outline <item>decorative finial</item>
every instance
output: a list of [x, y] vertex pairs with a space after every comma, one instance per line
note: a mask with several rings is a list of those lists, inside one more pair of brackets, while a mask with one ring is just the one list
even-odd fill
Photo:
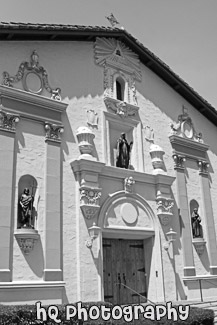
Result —
[[110, 15], [105, 17], [107, 20], [108, 18], [108, 20], [110, 23], [112, 27], [113, 27], [119, 24], [119, 23], [115, 17], [114, 16], [112, 12]]

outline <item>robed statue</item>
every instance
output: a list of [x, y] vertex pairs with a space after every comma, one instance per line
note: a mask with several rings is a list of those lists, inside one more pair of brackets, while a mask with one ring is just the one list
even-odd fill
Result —
[[198, 213], [198, 209], [196, 208], [195, 207], [192, 213], [191, 220], [192, 228], [193, 238], [199, 237], [202, 238], [203, 236], [202, 232], [201, 219]]
[[124, 168], [128, 169], [129, 167], [130, 157], [130, 153], [132, 148], [133, 142], [130, 142], [130, 144], [127, 142], [125, 133], [122, 133], [120, 138], [118, 139], [117, 144], [117, 150], [116, 163], [116, 167]]
[[30, 192], [28, 188], [25, 188], [22, 195], [21, 196], [19, 201], [20, 211], [20, 219], [21, 227], [24, 228], [33, 228], [32, 223], [33, 204], [34, 199], [33, 195], [30, 195]]

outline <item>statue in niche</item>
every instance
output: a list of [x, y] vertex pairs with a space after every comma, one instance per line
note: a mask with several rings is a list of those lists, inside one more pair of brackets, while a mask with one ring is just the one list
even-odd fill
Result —
[[131, 141], [129, 145], [128, 142], [127, 142], [125, 133], [121, 133], [121, 137], [118, 139], [117, 144], [117, 150], [116, 163], [116, 167], [124, 168], [128, 169], [129, 167], [130, 157], [130, 153], [132, 148], [133, 142]]
[[192, 213], [191, 220], [192, 228], [193, 238], [202, 238], [203, 236], [202, 232], [201, 219], [198, 213], [198, 208], [194, 208], [193, 212]]
[[20, 220], [21, 228], [34, 228], [32, 224], [33, 210], [33, 206], [34, 196], [32, 195], [30, 195], [30, 190], [27, 188], [25, 188], [22, 195], [21, 196], [19, 201], [20, 211]]

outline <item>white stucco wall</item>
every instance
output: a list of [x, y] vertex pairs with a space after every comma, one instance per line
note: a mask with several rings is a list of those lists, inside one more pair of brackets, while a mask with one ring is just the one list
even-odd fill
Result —
[[[66, 284], [66, 296], [65, 301], [73, 302], [83, 297], [87, 300], [94, 300], [99, 296], [98, 285], [99, 281], [97, 267], [94, 260], [99, 252], [100, 245], [94, 245], [92, 253], [84, 244], [88, 236], [87, 225], [78, 206], [79, 198], [78, 183], [76, 184], [74, 175], [70, 165], [71, 161], [77, 159], [80, 154], [77, 143], [76, 134], [77, 128], [86, 124], [87, 119], [86, 114], [86, 109], [94, 109], [99, 118], [98, 128], [94, 128], [95, 155], [99, 161], [104, 162], [103, 129], [104, 118], [103, 113], [106, 109], [103, 99], [103, 68], [95, 64], [93, 42], [1, 42], [0, 65], [0, 76], [4, 70], [15, 76], [21, 61], [28, 61], [34, 48], [39, 55], [39, 63], [47, 70], [49, 82], [52, 88], [61, 87], [62, 100], [68, 104], [67, 112], [62, 115], [62, 121], [65, 130], [62, 139], [63, 191], [63, 259], [64, 280]], [[164, 82], [146, 67], [141, 64], [142, 81], [136, 83], [139, 111], [139, 118], [144, 126], [150, 126], [154, 131], [155, 143], [161, 146], [165, 151], [164, 160], [168, 175], [175, 176], [172, 148], [168, 137], [170, 130], [169, 123], [177, 121], [177, 117], [182, 113], [182, 105], [186, 106], [194, 124], [196, 131], [202, 132], [204, 141], [209, 146], [208, 157], [210, 161], [210, 184], [216, 232], [217, 230], [217, 164], [217, 144], [215, 140], [217, 133], [216, 127]], [[15, 240], [13, 251], [13, 281], [42, 280], [43, 251], [44, 241], [44, 204], [45, 185], [43, 180], [45, 169], [45, 151], [44, 132], [42, 124], [21, 119], [17, 128], [16, 141], [17, 156], [16, 167], [16, 193], [19, 178], [24, 174], [31, 174], [37, 179], [40, 190], [40, 198], [38, 218], [38, 229], [40, 234], [41, 242], [36, 245], [34, 254], [40, 255], [40, 263], [30, 256], [25, 258]], [[163, 274], [165, 284], [166, 300], [177, 297], [184, 299], [188, 293], [182, 282], [183, 270], [182, 244], [179, 238], [180, 232], [180, 221], [178, 216], [176, 182], [173, 183], [172, 190], [172, 195], [175, 201], [172, 227], [177, 233], [177, 240], [174, 245], [174, 253], [177, 289], [178, 293], [174, 292], [174, 267], [173, 252], [162, 250]], [[186, 165], [188, 173], [186, 177], [189, 200], [194, 199], [201, 203], [200, 185], [197, 167], [190, 162]], [[102, 205], [109, 193], [119, 190], [119, 185], [107, 179], [100, 178], [100, 185], [103, 189], [101, 200]], [[145, 173], [152, 173], [153, 169], [149, 152], [149, 143], [146, 139], [142, 133]], [[156, 214], [155, 190], [146, 191], [138, 183], [137, 190], [147, 201]], [[208, 273], [207, 258], [200, 259], [194, 250], [194, 259], [197, 275], [204, 275]], [[162, 244], [166, 241], [165, 234], [169, 229], [163, 229], [159, 222]], [[22, 85], [20, 81], [14, 87], [22, 89]], [[200, 212], [203, 226], [203, 218], [202, 211]], [[43, 95], [48, 96], [45, 90]], [[15, 217], [17, 207], [15, 204]]]

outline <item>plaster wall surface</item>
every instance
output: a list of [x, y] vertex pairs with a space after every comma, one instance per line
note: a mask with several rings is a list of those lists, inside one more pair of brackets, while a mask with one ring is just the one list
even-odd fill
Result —
[[38, 123], [32, 122], [28, 120], [23, 120], [21, 119], [17, 128], [16, 139], [16, 145], [15, 149], [16, 155], [16, 181], [14, 215], [14, 229], [16, 230], [17, 225], [18, 205], [18, 198], [20, 194], [18, 194], [18, 186], [20, 178], [25, 175], [30, 175], [37, 179], [37, 191], [34, 204], [36, 206], [37, 214], [35, 225], [36, 229], [39, 231], [40, 237], [39, 241], [37, 241], [32, 254], [28, 255], [23, 254], [15, 238], [14, 239], [13, 275], [13, 281], [19, 281], [23, 280], [26, 281], [30, 280], [34, 281], [42, 279], [43, 275], [44, 263], [43, 249], [44, 243], [44, 233], [45, 203], [44, 199], [45, 189], [44, 191], [45, 183], [44, 179], [45, 161], [45, 137], [44, 126]]
[[[80, 154], [76, 137], [77, 128], [86, 124], [87, 120], [86, 111], [93, 108], [99, 117], [98, 127], [93, 129], [95, 136], [93, 154], [100, 162], [104, 162], [104, 146], [103, 137], [104, 113], [106, 109], [103, 99], [103, 68], [95, 64], [93, 42], [26, 42], [1, 42], [0, 64], [0, 76], [4, 70], [15, 76], [21, 61], [28, 61], [34, 48], [38, 53], [40, 64], [47, 70], [49, 82], [52, 88], [60, 87], [62, 91], [62, 100], [68, 104], [67, 112], [62, 115], [62, 123], [65, 129], [62, 138], [62, 167], [63, 177], [62, 200], [63, 232], [63, 261], [64, 279], [66, 283], [66, 301], [72, 302], [80, 299], [93, 300], [99, 298], [99, 242], [95, 241], [91, 252], [84, 243], [88, 236], [88, 225], [82, 215], [79, 205], [79, 185], [70, 166], [70, 162], [78, 158]], [[205, 143], [209, 144], [208, 157], [210, 164], [210, 181], [215, 227], [217, 231], [217, 202], [215, 198], [217, 194], [217, 144], [215, 140], [217, 131], [215, 126], [150, 70], [141, 64], [142, 81], [136, 83], [139, 111], [139, 118], [143, 125], [142, 136], [145, 172], [152, 173], [153, 169], [149, 152], [150, 143], [145, 139], [144, 132], [145, 126], [150, 126], [154, 131], [155, 142], [165, 150], [164, 161], [168, 175], [175, 176], [172, 148], [168, 136], [170, 132], [170, 122], [176, 122], [178, 117], [182, 112], [182, 105], [186, 106], [197, 132], [202, 132]], [[31, 174], [39, 181], [40, 197], [38, 224], [41, 241], [37, 243], [32, 256], [27, 259], [23, 257], [17, 244], [14, 239], [14, 261], [13, 280], [36, 280], [42, 278], [43, 255], [42, 250], [44, 238], [44, 187], [45, 155], [44, 132], [42, 125], [25, 120], [21, 120], [17, 129], [17, 152], [16, 185], [20, 176], [24, 174]], [[174, 252], [162, 249], [163, 275], [165, 283], [165, 298], [168, 299], [177, 295], [182, 299], [186, 298], [187, 291], [182, 281], [183, 269], [182, 243], [180, 239], [182, 227], [178, 213], [176, 181], [172, 187], [172, 196], [175, 200], [173, 210], [174, 214], [170, 225], [177, 233], [177, 239], [174, 245]], [[187, 182], [187, 188], [189, 199], [201, 200], [199, 188], [197, 165], [187, 169], [189, 176]], [[123, 183], [119, 180], [100, 177], [100, 186], [103, 188], [101, 202], [102, 204], [109, 194], [123, 189]], [[154, 187], [137, 183], [136, 190], [149, 204], [156, 214], [156, 191]], [[206, 263], [201, 262], [195, 252], [194, 256], [197, 274], [207, 274]], [[160, 234], [162, 245], [166, 242], [166, 232], [170, 230], [164, 227], [159, 223]], [[40, 270], [36, 267], [34, 258], [40, 252]], [[120, 125], [121, 133], [121, 118], [116, 115], [117, 121]], [[15, 87], [22, 89], [22, 85], [20, 81]], [[48, 96], [45, 90], [42, 95]], [[15, 216], [17, 207], [15, 203]]]

